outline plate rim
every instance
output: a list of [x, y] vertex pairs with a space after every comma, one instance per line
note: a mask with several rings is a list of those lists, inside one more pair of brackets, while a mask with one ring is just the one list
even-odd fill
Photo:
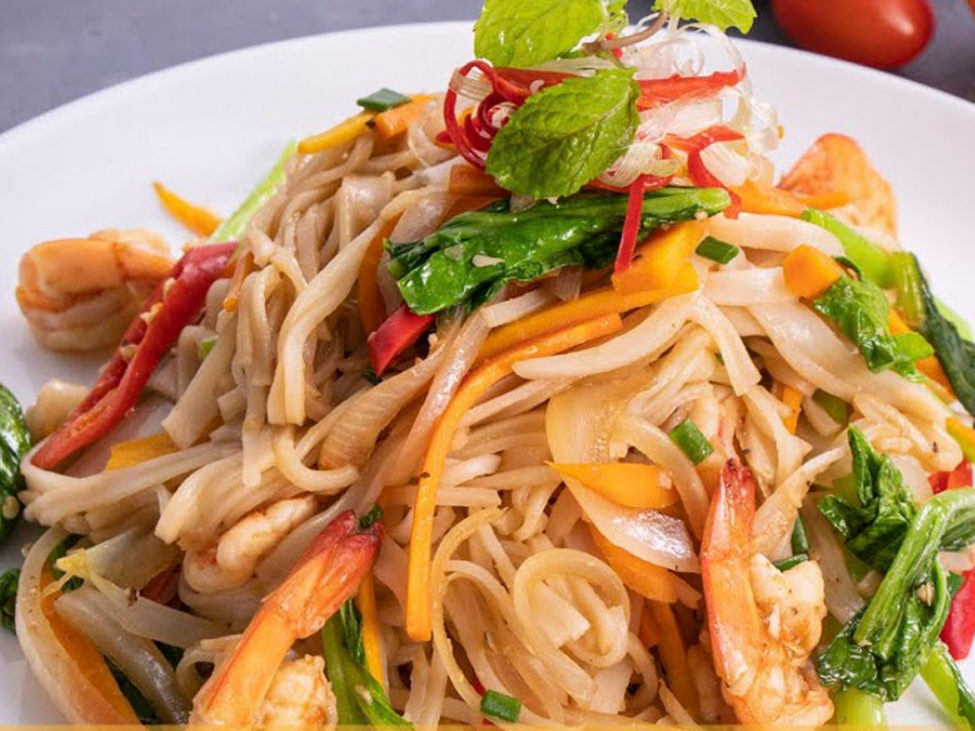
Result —
[[[0, 153], [32, 135], [43, 134], [45, 128], [55, 125], [115, 97], [160, 84], [200, 66], [232, 62], [237, 56], [263, 52], [273, 52], [289, 47], [315, 43], [324, 39], [348, 36], [369, 36], [398, 31], [413, 32], [420, 31], [473, 29], [474, 20], [449, 20], [445, 21], [426, 21], [363, 27], [311, 34], [250, 45], [185, 61], [137, 76], [89, 93], [59, 105], [21, 122], [0, 134]], [[915, 93], [925, 96], [933, 103], [944, 104], [972, 117], [975, 122], [975, 104], [943, 90], [878, 69], [793, 47], [739, 37], [732, 37], [732, 43], [764, 53], [794, 55], [813, 63], [850, 73], [869, 83], [886, 85], [890, 87], [907, 87]]]

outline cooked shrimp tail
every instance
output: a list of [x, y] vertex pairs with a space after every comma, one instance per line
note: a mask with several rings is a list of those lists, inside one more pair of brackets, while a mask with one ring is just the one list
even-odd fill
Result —
[[196, 697], [191, 722], [200, 725], [222, 725], [261, 726], [269, 710], [262, 703], [295, 640], [307, 637], [320, 630], [327, 620], [355, 591], [376, 556], [382, 537], [382, 527], [378, 522], [362, 533], [352, 534], [358, 525], [356, 515], [350, 511], [339, 515], [313, 542], [284, 583], [267, 598], [228, 657], [218, 667]]

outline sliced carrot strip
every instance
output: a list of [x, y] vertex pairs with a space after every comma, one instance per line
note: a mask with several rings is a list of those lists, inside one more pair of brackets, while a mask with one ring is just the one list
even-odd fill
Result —
[[750, 213], [798, 217], [810, 206], [793, 193], [785, 190], [764, 185], [760, 185], [748, 179], [743, 185], [729, 188], [741, 199], [742, 211]]
[[701, 222], [691, 221], [655, 233], [636, 253], [634, 261], [625, 271], [612, 275], [613, 287], [622, 295], [643, 291], [670, 287], [677, 279], [695, 248], [704, 236], [704, 227]]
[[382, 255], [385, 240], [389, 238], [399, 219], [398, 215], [385, 223], [370, 244], [361, 262], [358, 274], [357, 283], [360, 318], [365, 332], [367, 336], [376, 330], [386, 317], [385, 305], [377, 284], [378, 276], [378, 269]]
[[774, 389], [775, 395], [791, 410], [790, 414], [782, 419], [783, 423], [791, 434], [795, 434], [797, 429], [799, 416], [801, 412], [801, 406], [803, 397], [802, 393], [784, 384], [776, 382]]
[[514, 363], [524, 360], [558, 353], [622, 329], [622, 321], [618, 315], [612, 314], [571, 327], [519, 345], [501, 354], [478, 369], [464, 381], [438, 423], [430, 442], [424, 461], [414, 506], [414, 515], [410, 542], [406, 620], [407, 633], [415, 642], [428, 642], [431, 635], [430, 567], [433, 523], [440, 480], [453, 437], [463, 416], [491, 386], [511, 372]]
[[221, 218], [207, 208], [191, 203], [157, 181], [153, 183], [153, 187], [163, 207], [177, 220], [187, 228], [202, 237], [208, 237], [215, 231], [221, 222]]
[[248, 250], [235, 260], [233, 270], [229, 287], [223, 303], [223, 309], [228, 312], [236, 312], [243, 284], [248, 275], [256, 269], [254, 262], [253, 254]]
[[470, 196], [500, 198], [506, 196], [507, 192], [497, 184], [492, 176], [466, 163], [462, 162], [453, 166], [450, 171], [448, 187], [448, 192], [459, 195]]
[[563, 475], [577, 480], [585, 486], [611, 501], [629, 507], [643, 509], [657, 509], [667, 507], [675, 503], [680, 498], [675, 490], [661, 486], [660, 469], [657, 465], [621, 463], [548, 464]]
[[[935, 355], [916, 361], [917, 370], [947, 390], [950, 398], [956, 398], [951, 384], [945, 371]], [[913, 331], [897, 311], [891, 309], [888, 320], [888, 328], [893, 335], [898, 335]]]
[[830, 287], [845, 274], [839, 264], [830, 257], [812, 246], [802, 244], [789, 253], [783, 263], [783, 272], [786, 285], [796, 296], [809, 299], [815, 299]]
[[579, 298], [523, 318], [493, 331], [486, 340], [479, 354], [480, 359], [487, 359], [519, 342], [546, 334], [568, 325], [608, 314], [619, 313], [660, 302], [670, 297], [696, 290], [699, 286], [694, 268], [688, 262], [681, 270], [676, 280], [668, 287], [640, 291], [625, 295], [608, 288], [597, 290]]
[[672, 603], [677, 601], [676, 585], [673, 575], [666, 569], [643, 560], [618, 547], [603, 536], [594, 526], [590, 526], [590, 533], [609, 564], [626, 586], [642, 596], [656, 602]]
[[687, 653], [671, 605], [658, 602], [651, 602], [651, 611], [660, 629], [660, 641], [658, 649], [667, 678], [668, 684], [675, 695], [692, 716], [697, 716], [699, 712], [699, 698], [687, 660]]
[[336, 147], [353, 140], [368, 131], [377, 115], [371, 112], [362, 112], [341, 122], [324, 132], [304, 139], [298, 145], [298, 152], [302, 154], [312, 154]]
[[105, 470], [116, 470], [136, 465], [158, 457], [177, 452], [178, 448], [167, 433], [164, 432], [147, 437], [118, 443], [112, 446]]
[[850, 204], [853, 201], [847, 193], [839, 191], [835, 191], [805, 196], [799, 196], [799, 198], [805, 206], [822, 210], [827, 210], [835, 208], [839, 208]]
[[412, 97], [412, 102], [390, 109], [379, 114], [375, 118], [375, 130], [378, 137], [388, 139], [406, 131], [411, 123], [416, 120], [426, 107], [433, 97], [428, 95], [417, 95]]
[[382, 638], [377, 609], [373, 574], [371, 569], [363, 579], [359, 587], [356, 602], [362, 616], [362, 635], [366, 661], [367, 666], [370, 672], [386, 690], [385, 668], [383, 663]]
[[639, 624], [638, 635], [641, 641], [648, 650], [659, 645], [661, 638], [661, 630], [655, 619], [649, 606], [644, 605]]

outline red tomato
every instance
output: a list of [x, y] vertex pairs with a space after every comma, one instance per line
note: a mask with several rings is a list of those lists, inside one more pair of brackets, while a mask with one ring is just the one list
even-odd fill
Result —
[[[772, 0], [772, 8], [779, 25], [792, 40], [808, 50], [879, 68], [890, 68], [903, 65], [915, 58], [931, 40], [935, 25], [934, 16], [928, 0]], [[975, 0], [968, 1], [975, 7]]]

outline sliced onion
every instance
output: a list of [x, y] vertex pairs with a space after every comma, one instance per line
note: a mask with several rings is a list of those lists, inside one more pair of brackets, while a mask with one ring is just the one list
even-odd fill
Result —
[[[623, 507], [604, 498], [571, 479], [566, 479], [566, 483], [582, 509], [583, 513], [608, 540], [639, 558], [676, 571], [699, 572], [699, 563], [687, 528], [683, 521], [652, 510], [641, 510]], [[608, 461], [609, 446], [616, 419], [638, 384], [629, 383], [629, 391], [620, 393], [620, 384], [613, 383], [600, 386], [576, 386], [552, 398], [547, 408], [546, 426], [549, 445], [555, 462], [579, 463]]]
[[707, 225], [708, 233], [723, 241], [745, 248], [783, 252], [788, 252], [802, 244], [808, 244], [832, 256], [843, 256], [844, 251], [837, 238], [823, 228], [796, 218], [772, 215], [741, 213], [737, 219], [730, 219], [721, 214], [710, 219]]
[[816, 507], [815, 501], [807, 501], [801, 512], [808, 534], [811, 558], [817, 561], [822, 572], [825, 586], [825, 599], [828, 610], [840, 623], [845, 624], [865, 605], [864, 601], [848, 572], [843, 551], [834, 532]]
[[718, 271], [709, 273], [703, 291], [704, 296], [716, 305], [723, 306], [743, 306], [795, 301], [796, 297], [785, 285], [781, 267], [756, 268], [733, 271]]
[[112, 617], [112, 603], [92, 587], [84, 586], [58, 598], [55, 603], [56, 611], [78, 631], [89, 637], [99, 650], [112, 660], [149, 701], [162, 720], [168, 723], [183, 724], [189, 720], [190, 703], [177, 689], [174, 670], [151, 641], [131, 635]]

